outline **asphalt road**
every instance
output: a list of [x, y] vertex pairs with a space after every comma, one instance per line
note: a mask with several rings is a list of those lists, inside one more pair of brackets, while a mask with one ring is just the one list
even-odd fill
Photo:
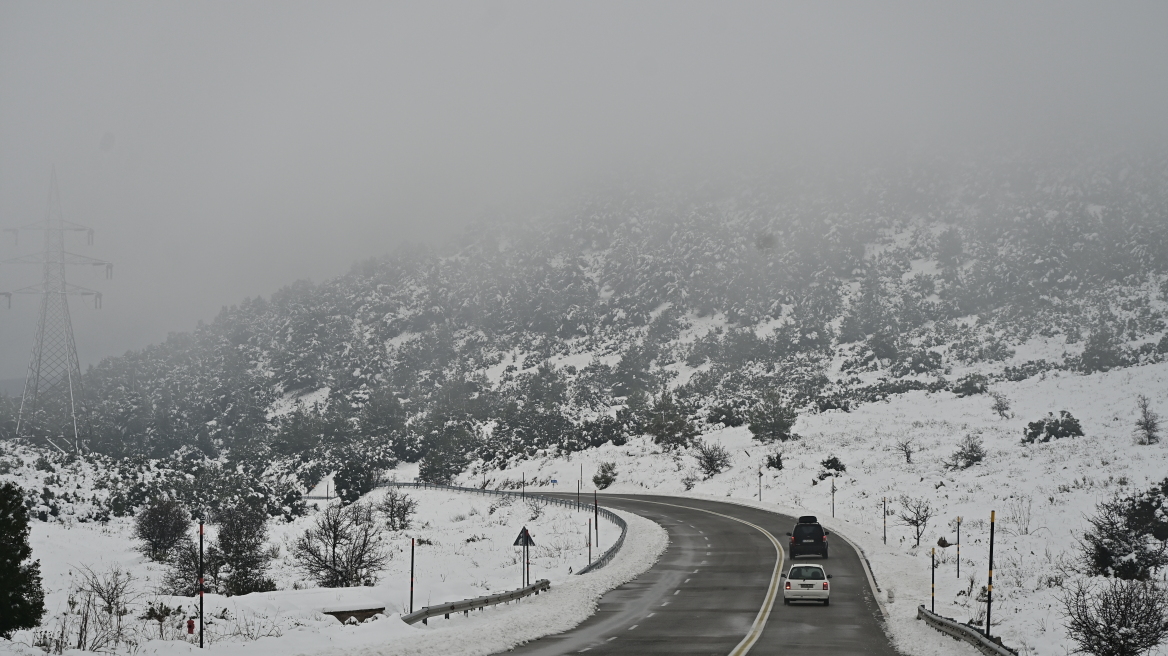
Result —
[[[665, 496], [623, 495], [601, 497], [601, 505], [633, 512], [657, 522], [669, 532], [670, 544], [659, 560], [648, 572], [602, 596], [597, 613], [571, 631], [546, 637], [517, 648], [509, 653], [546, 656], [580, 653], [595, 654], [695, 654], [724, 656], [730, 654], [790, 654], [896, 656], [883, 630], [880, 612], [871, 592], [858, 554], [840, 538], [829, 538], [831, 558], [802, 557], [798, 560], [822, 563], [832, 576], [831, 606], [783, 604], [781, 586], [771, 586], [778, 558], [784, 572], [791, 566], [785, 549], [794, 518], [732, 504]], [[769, 532], [782, 546], [781, 556], [765, 531]], [[767, 615], [768, 594], [774, 595]]]

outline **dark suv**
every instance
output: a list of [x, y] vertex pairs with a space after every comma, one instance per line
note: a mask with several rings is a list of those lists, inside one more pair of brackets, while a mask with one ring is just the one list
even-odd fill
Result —
[[786, 534], [790, 536], [789, 555], [792, 558], [803, 555], [817, 555], [827, 559], [829, 547], [827, 538], [829, 534], [818, 522], [816, 516], [801, 516], [792, 531]]

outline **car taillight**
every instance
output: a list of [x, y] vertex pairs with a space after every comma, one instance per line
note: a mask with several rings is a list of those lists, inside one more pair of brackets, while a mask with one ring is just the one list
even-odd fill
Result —
[[795, 540], [796, 539], [792, 536], [788, 539], [790, 540], [790, 544], [794, 544]]
[[825, 535], [823, 536], [822, 537], [822, 542], [827, 542], [827, 536]]
[[822, 589], [824, 590], [828, 590], [829, 589], [829, 585], [827, 581], [824, 581], [822, 585]]
[[785, 585], [786, 590], [790, 590], [791, 588], [791, 584], [789, 580], [788, 580]]

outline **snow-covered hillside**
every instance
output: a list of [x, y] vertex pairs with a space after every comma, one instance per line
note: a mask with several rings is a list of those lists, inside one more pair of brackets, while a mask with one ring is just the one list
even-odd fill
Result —
[[[1168, 477], [1168, 444], [1138, 445], [1132, 435], [1137, 395], [1148, 395], [1162, 414], [1168, 414], [1168, 363], [1083, 375], [1060, 372], [993, 387], [1010, 398], [1012, 418], [1002, 418], [992, 410], [989, 394], [960, 398], [950, 392], [911, 392], [844, 412], [840, 410], [802, 416], [795, 427], [802, 439], [768, 447], [754, 441], [746, 427], [728, 428], [705, 436], [729, 448], [734, 462], [728, 471], [700, 481], [693, 456], [666, 452], [644, 438], [619, 447], [608, 445], [574, 454], [571, 462], [556, 458], [532, 459], [500, 474], [513, 478], [575, 480], [582, 464], [586, 483], [601, 462], [616, 462], [617, 482], [606, 491], [713, 495], [720, 498], [757, 499], [759, 470], [763, 472], [763, 504], [791, 514], [814, 514], [865, 548], [883, 590], [898, 646], [912, 656], [937, 653], [934, 644], [920, 643], [915, 606], [928, 603], [930, 551], [942, 537], [956, 544], [956, 518], [962, 517], [961, 577], [956, 576], [956, 547], [937, 548], [937, 612], [964, 621], [984, 616], [984, 604], [975, 600], [987, 577], [989, 513], [997, 511], [993, 632], [1024, 653], [1055, 655], [1074, 648], [1065, 636], [1059, 601], [1062, 585], [1075, 577], [1076, 541], [1098, 502], [1118, 493], [1130, 494]], [[1082, 424], [1086, 436], [1025, 445], [1021, 441], [1025, 424], [1061, 410], [1069, 410]], [[900, 511], [902, 496], [928, 500], [937, 513], [916, 547], [911, 529], [889, 515], [886, 546], [883, 541], [882, 500], [887, 499], [890, 514]], [[959, 471], [945, 465], [966, 435], [980, 436], [988, 453], [983, 462]], [[822, 460], [836, 455], [848, 468], [836, 481], [834, 521], [831, 506], [831, 479], [818, 480]], [[780, 472], [765, 466], [766, 455], [782, 451], [784, 467]], [[896, 442], [910, 439], [917, 449], [909, 465]], [[687, 472], [699, 479], [688, 492], [681, 481]]]

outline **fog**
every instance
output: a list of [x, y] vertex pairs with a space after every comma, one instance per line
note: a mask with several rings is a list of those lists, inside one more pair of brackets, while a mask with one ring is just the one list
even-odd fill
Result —
[[[1124, 146], [1162, 141], [1168, 124], [1168, 3], [687, 3], [671, 2], [292, 3], [288, 2], [86, 3], [5, 2], [0, 7], [0, 226], [25, 224], [44, 216], [50, 171], [56, 166], [65, 218], [96, 229], [96, 245], [71, 242], [72, 251], [115, 261], [115, 279], [103, 281], [98, 270], [74, 269], [71, 281], [104, 292], [103, 310], [74, 299], [72, 311], [82, 367], [210, 320], [222, 305], [271, 292], [299, 278], [322, 279], [345, 272], [353, 261], [390, 252], [407, 241], [433, 241], [480, 217], [530, 212], [605, 180], [658, 171], [714, 171], [781, 160], [897, 157], [908, 151], [962, 153], [990, 142], [1006, 148], [1087, 140]], [[19, 295], [0, 315], [0, 379], [22, 377], [32, 342], [38, 299]], [[37, 268], [0, 267], [0, 292], [38, 282]], [[40, 239], [26, 232], [16, 248], [8, 235], [0, 245], [0, 259], [36, 251]]]

